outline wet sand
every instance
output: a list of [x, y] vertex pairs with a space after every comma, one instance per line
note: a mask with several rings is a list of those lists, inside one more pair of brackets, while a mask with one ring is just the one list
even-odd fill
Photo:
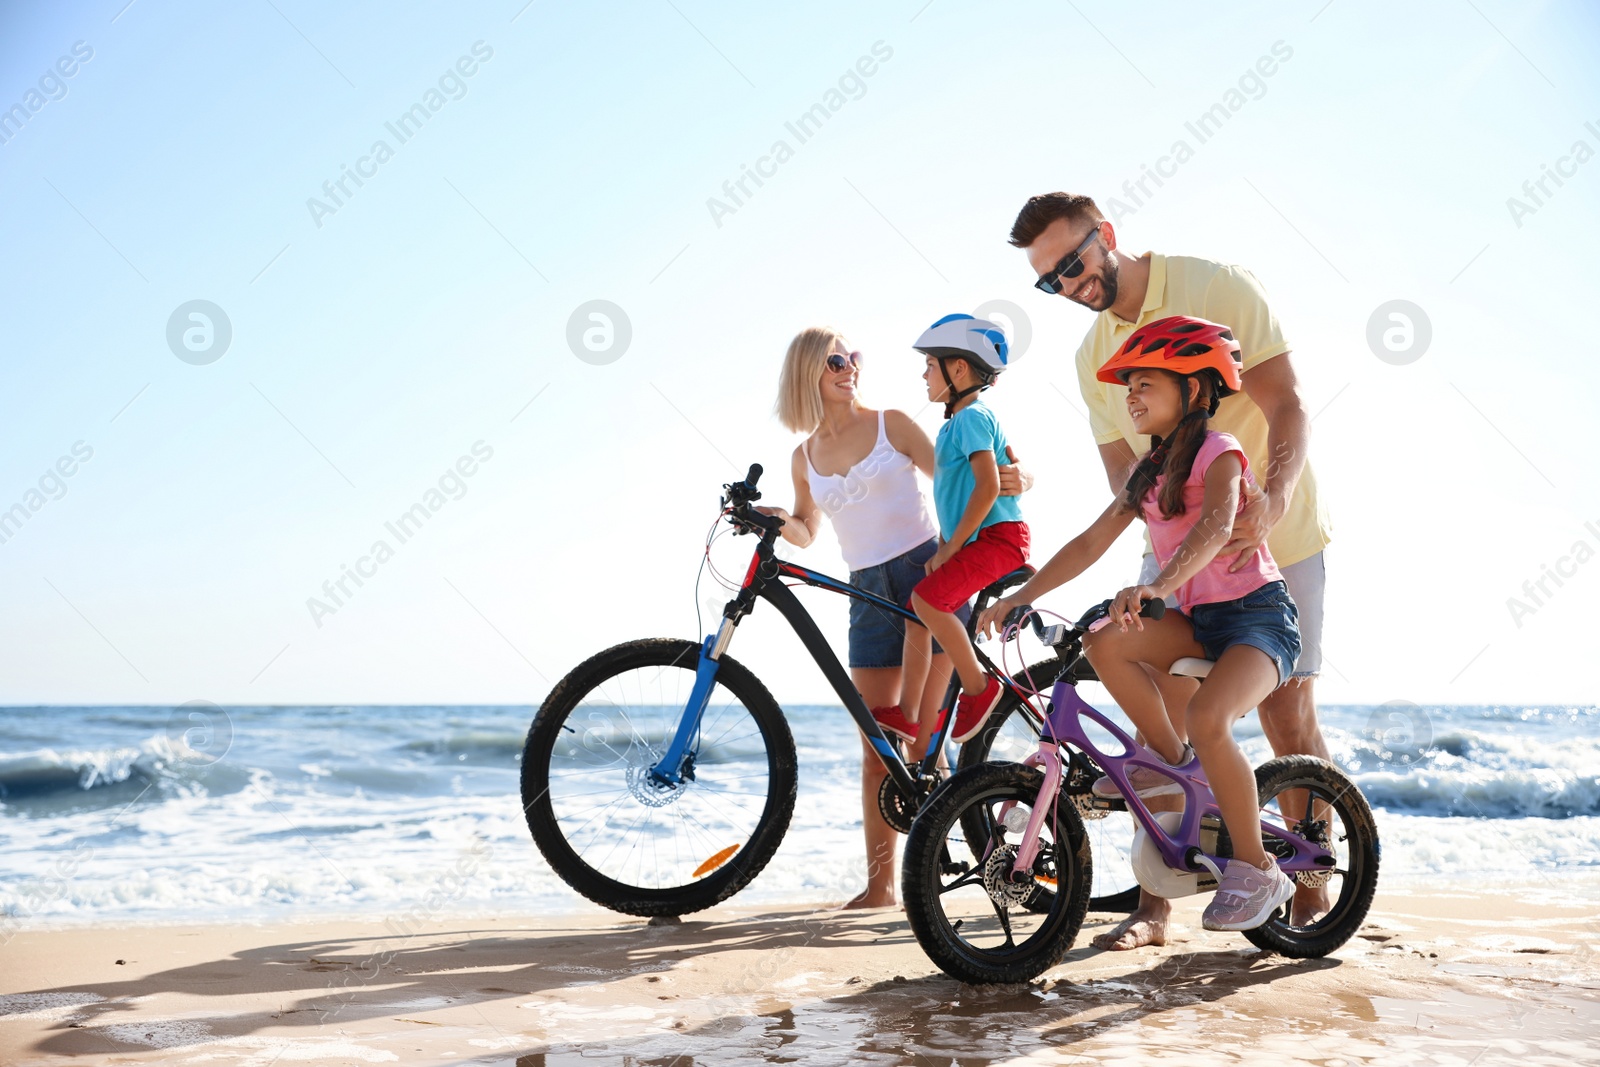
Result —
[[973, 987], [946, 978], [923, 956], [900, 912], [721, 907], [672, 925], [654, 925], [601, 912], [541, 919], [439, 921], [404, 931], [373, 922], [24, 931], [0, 948], [0, 1063], [18, 1067], [75, 1060], [98, 1064], [487, 1064], [527, 1067], [605, 1063], [675, 1066], [748, 1063], [981, 1065], [1110, 1062], [1385, 1064], [1600, 1064], [1600, 878], [1517, 890], [1431, 893], [1424, 887], [1381, 893], [1362, 933], [1329, 959], [1296, 961], [1261, 953], [1239, 936], [1201, 931], [1199, 898], [1178, 902], [1179, 937], [1164, 948], [1112, 954], [1087, 947], [1116, 917], [1093, 913], [1064, 964], [1027, 986]]

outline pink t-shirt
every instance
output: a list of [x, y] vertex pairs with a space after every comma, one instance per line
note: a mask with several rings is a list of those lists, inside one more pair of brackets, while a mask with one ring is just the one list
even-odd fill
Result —
[[[1161, 475], [1141, 504], [1156, 557], [1164, 569], [1200, 517], [1203, 505], [1205, 472], [1216, 459], [1230, 451], [1237, 454], [1243, 467], [1244, 477], [1251, 486], [1256, 484], [1238, 440], [1228, 433], [1209, 431], [1197, 453], [1183, 491], [1185, 512], [1169, 519], [1163, 516], [1157, 499], [1167, 476]], [[1247, 565], [1231, 574], [1229, 568], [1237, 558], [1236, 553], [1218, 554], [1196, 575], [1177, 589], [1175, 595], [1180, 607], [1186, 611], [1193, 605], [1234, 600], [1282, 577], [1266, 545], [1262, 543]], [[1246, 500], [1241, 492], [1238, 508], [1243, 509]]]

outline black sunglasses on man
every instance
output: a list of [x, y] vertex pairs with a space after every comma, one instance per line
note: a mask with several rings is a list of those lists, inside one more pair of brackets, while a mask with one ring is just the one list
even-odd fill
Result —
[[1062, 288], [1060, 278], [1075, 278], [1082, 274], [1084, 269], [1082, 255], [1096, 239], [1100, 232], [1098, 223], [1077, 247], [1061, 259], [1054, 268], [1036, 280], [1035, 287], [1048, 294], [1059, 294]]

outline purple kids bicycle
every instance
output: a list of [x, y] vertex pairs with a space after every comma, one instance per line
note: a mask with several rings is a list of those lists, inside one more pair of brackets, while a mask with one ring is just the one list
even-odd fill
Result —
[[[1171, 769], [1104, 714], [1087, 704], [1076, 690], [1083, 638], [1109, 608], [1108, 600], [1074, 623], [1046, 627], [1032, 609], [1018, 609], [1011, 618], [1026, 620], [1066, 665], [1054, 687], [1037, 752], [1022, 763], [987, 762], [962, 770], [941, 786], [919, 813], [906, 840], [901, 891], [913, 932], [931, 959], [952, 977], [974, 983], [1026, 982], [1058, 964], [1072, 946], [1087, 910], [1094, 871], [1083, 818], [1126, 809], [1137, 825], [1131, 862], [1139, 885], [1160, 896], [1173, 897], [1214, 890], [1233, 848], [1198, 761]], [[1381, 848], [1372, 812], [1356, 786], [1333, 763], [1298, 755], [1272, 759], [1256, 769], [1263, 846], [1290, 878], [1325, 891], [1327, 909], [1295, 923], [1288, 903], [1246, 937], [1257, 946], [1295, 958], [1323, 957], [1348, 941], [1364, 920], [1376, 888]], [[1151, 812], [1129, 785], [1127, 775], [1136, 767], [1146, 767], [1174, 781], [1182, 811]], [[1098, 797], [1078, 778], [1091, 763], [1107, 775], [1126, 799]], [[1171, 673], [1205, 677], [1210, 661], [1181, 659]], [[1141, 614], [1159, 619], [1165, 604], [1148, 600]]]

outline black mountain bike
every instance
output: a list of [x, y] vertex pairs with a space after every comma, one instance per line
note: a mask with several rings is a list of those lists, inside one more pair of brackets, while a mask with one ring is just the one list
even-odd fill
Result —
[[[726, 654], [736, 629], [760, 599], [771, 603], [792, 627], [887, 770], [878, 803], [888, 824], [907, 833], [916, 814], [944, 777], [938, 763], [953, 724], [959, 680], [952, 677], [942, 706], [947, 714], [925, 757], [909, 763], [871, 715], [845, 670], [788, 583], [793, 582], [854, 597], [921, 625], [909, 609], [774, 555], [781, 522], [753, 508], [762, 467], [753, 464], [744, 480], [723, 486], [721, 518], [758, 539], [741, 587], [723, 609], [720, 626], [702, 641], [655, 639], [632, 641], [605, 650], [576, 667], [551, 690], [530, 726], [521, 767], [522, 806], [535, 842], [554, 871], [588, 900], [620, 912], [641, 916], [678, 915], [710, 907], [744, 888], [770, 861], [789, 825], [796, 797], [797, 763], [794, 741], [779, 705], [753, 673]], [[1027, 699], [1051, 688], [1066, 664], [1057, 657], [1027, 670], [1027, 687], [1005, 676], [979, 648], [978, 659], [1006, 690], [988, 729], [962, 747], [959, 764], [982, 763], [1005, 730], [1033, 730], [1033, 748], [1042, 714]], [[967, 634], [985, 606], [1033, 574], [1023, 567], [981, 591]]]

